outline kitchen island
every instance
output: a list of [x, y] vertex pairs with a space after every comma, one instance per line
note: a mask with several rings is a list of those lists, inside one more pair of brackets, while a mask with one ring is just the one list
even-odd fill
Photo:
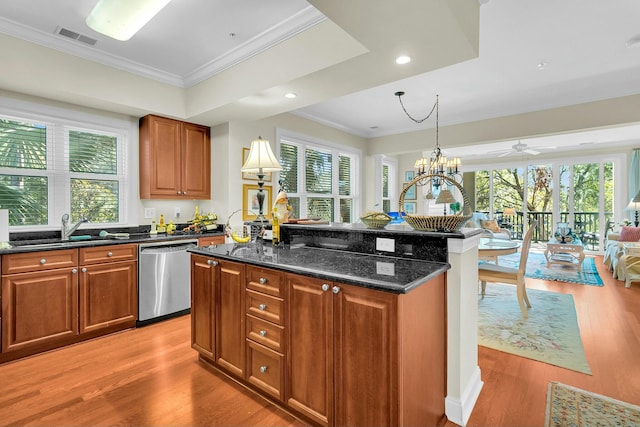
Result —
[[388, 256], [373, 255], [300, 245], [273, 246], [259, 242], [243, 245], [231, 244], [192, 248], [192, 345], [202, 361], [307, 421], [317, 425], [436, 425], [444, 423], [446, 387], [446, 301], [445, 274], [449, 267], [447, 263]]

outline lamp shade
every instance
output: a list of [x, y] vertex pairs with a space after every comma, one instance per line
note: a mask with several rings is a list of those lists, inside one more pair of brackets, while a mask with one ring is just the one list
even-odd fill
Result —
[[443, 189], [439, 194], [437, 198], [435, 203], [437, 204], [448, 203], [446, 204], [455, 203], [456, 201], [454, 197], [450, 190], [446, 189]]
[[282, 168], [278, 160], [272, 151], [268, 140], [265, 140], [260, 137], [252, 142], [248, 158], [241, 170], [244, 172], [267, 172], [280, 171]]
[[121, 41], [127, 41], [146, 24], [163, 8], [172, 0], [100, 0], [95, 6], [86, 19], [86, 24], [95, 31]]

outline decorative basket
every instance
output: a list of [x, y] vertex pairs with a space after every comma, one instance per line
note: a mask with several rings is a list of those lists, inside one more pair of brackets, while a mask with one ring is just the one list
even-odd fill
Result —
[[[463, 214], [463, 212], [468, 211], [470, 205], [462, 186], [454, 180], [445, 175], [435, 174], [424, 174], [415, 176], [413, 180], [409, 181], [402, 191], [399, 200], [399, 212], [405, 215], [404, 219], [412, 228], [422, 231], [443, 231], [448, 232], [457, 230], [467, 221], [473, 216], [470, 214]], [[435, 178], [442, 180], [454, 185], [459, 190], [462, 195], [464, 203], [460, 212], [456, 214], [439, 216], [419, 215], [406, 214], [404, 211], [404, 202], [405, 194], [411, 186], [425, 180], [430, 181]]]
[[382, 212], [373, 212], [368, 214], [361, 217], [360, 220], [369, 228], [377, 229], [381, 229], [385, 227], [392, 219], [392, 217]]

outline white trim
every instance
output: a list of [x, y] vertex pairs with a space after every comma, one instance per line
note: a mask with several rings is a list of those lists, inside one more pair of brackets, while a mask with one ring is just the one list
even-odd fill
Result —
[[445, 414], [448, 420], [461, 426], [466, 426], [484, 384], [481, 380], [481, 373], [480, 369], [477, 365], [473, 371], [472, 377], [468, 383], [460, 398], [456, 397], [448, 396], [445, 399]]

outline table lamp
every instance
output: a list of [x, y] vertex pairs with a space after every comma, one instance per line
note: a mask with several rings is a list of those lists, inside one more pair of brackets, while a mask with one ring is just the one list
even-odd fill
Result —
[[446, 215], [446, 207], [448, 204], [455, 203], [456, 201], [453, 195], [450, 190], [446, 189], [442, 189], [444, 190], [441, 190], [435, 202], [437, 204], [445, 204], [444, 209], [444, 215]]
[[639, 225], [639, 216], [638, 211], [640, 211], [640, 190], [633, 199], [632, 199], [627, 207], [627, 210], [635, 211], [635, 220], [634, 222], [636, 227], [640, 226]]
[[266, 172], [280, 171], [282, 168], [278, 160], [275, 156], [270, 147], [269, 141], [263, 139], [259, 136], [257, 140], [252, 141], [248, 158], [242, 168], [242, 172], [251, 172], [256, 173], [258, 180], [258, 190], [257, 197], [259, 212], [256, 221], [265, 221], [266, 219], [263, 214], [264, 194], [263, 188], [264, 182], [264, 177]]

